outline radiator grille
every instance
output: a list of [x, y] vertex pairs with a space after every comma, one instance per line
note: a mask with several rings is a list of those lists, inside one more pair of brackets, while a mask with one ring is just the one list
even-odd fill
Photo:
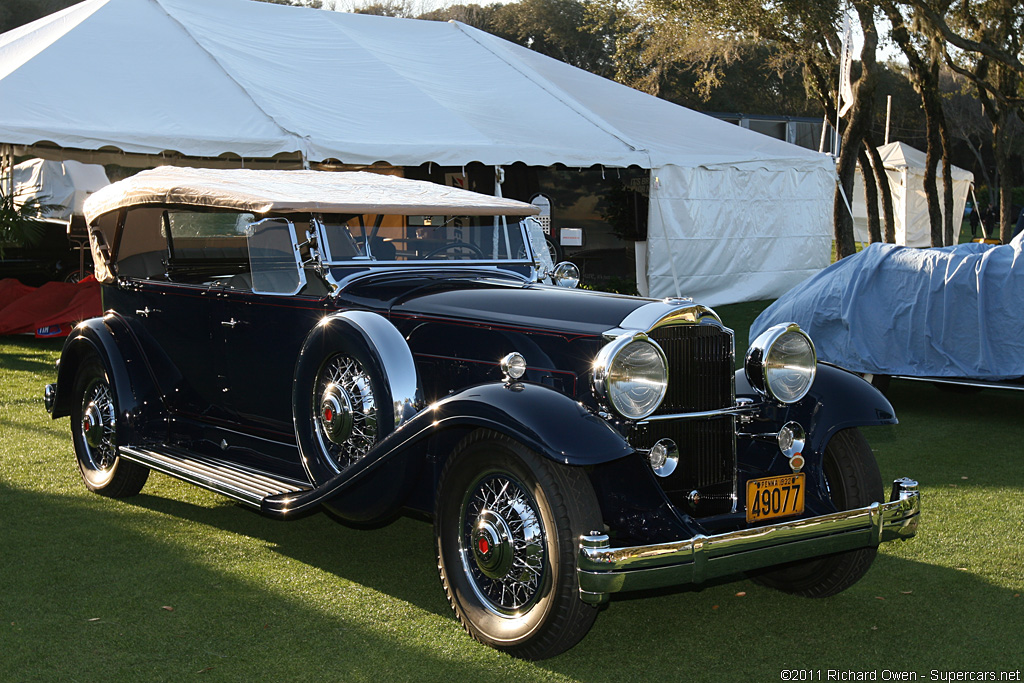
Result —
[[660, 439], [669, 438], [679, 446], [680, 465], [673, 474], [661, 480], [664, 488], [685, 489], [687, 493], [692, 489], [732, 480], [734, 471], [732, 454], [734, 449], [733, 419], [729, 416], [707, 420], [678, 420], [650, 423], [636, 426], [630, 442], [637, 449], [649, 449]]
[[[670, 501], [682, 511], [698, 516], [713, 515], [730, 511], [733, 501], [736, 466], [735, 421], [730, 415], [708, 419], [655, 421], [635, 426], [630, 437], [631, 444], [638, 449], [649, 449], [660, 439], [671, 438], [679, 447], [680, 463], [673, 475], [658, 480]], [[696, 412], [732, 407], [734, 400], [734, 356], [732, 331], [715, 325], [689, 325], [662, 326], [649, 334], [663, 349], [669, 362], [669, 385], [667, 395], [655, 415]], [[691, 491], [699, 491], [701, 502], [695, 505], [689, 501]]]
[[648, 335], [663, 348], [669, 363], [669, 384], [667, 396], [654, 415], [710, 410], [732, 406], [733, 400], [734, 353], [732, 332], [716, 325], [691, 325], [668, 326], [656, 329]]

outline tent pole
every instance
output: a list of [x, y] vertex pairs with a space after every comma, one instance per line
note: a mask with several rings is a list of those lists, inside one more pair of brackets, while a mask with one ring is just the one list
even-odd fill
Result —
[[3, 150], [2, 163], [0, 163], [0, 176], [3, 180], [4, 186], [3, 188], [7, 196], [13, 196], [14, 192], [14, 181], [13, 177], [14, 161], [13, 146], [8, 144], [3, 146]]
[[887, 95], [886, 122], [885, 127], [885, 131], [884, 144], [889, 145], [891, 111], [892, 99], [892, 95]]
[[850, 202], [845, 192], [845, 190], [837, 175], [837, 186], [840, 192], [843, 199], [845, 205], [851, 217], [851, 221], [854, 218]]
[[978, 213], [978, 222], [982, 229], [983, 238], [988, 238], [988, 232], [979, 209], [980, 209], [974, 190], [973, 182], [969, 187], [970, 194], [973, 201], [973, 211]]

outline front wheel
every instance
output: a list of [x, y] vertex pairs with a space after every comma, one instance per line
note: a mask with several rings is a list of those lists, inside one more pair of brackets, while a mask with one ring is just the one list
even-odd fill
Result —
[[136, 495], [143, 487], [148, 477], [149, 468], [124, 460], [119, 455], [116, 435], [117, 429], [118, 409], [116, 395], [103, 366], [97, 358], [90, 358], [81, 366], [76, 377], [71, 418], [74, 448], [81, 475], [88, 489], [101, 495], [118, 498]]
[[439, 575], [449, 601], [465, 629], [480, 642], [525, 659], [541, 659], [555, 655], [575, 645], [588, 632], [597, 615], [597, 608], [580, 600], [576, 572], [579, 536], [603, 528], [601, 514], [590, 481], [581, 469], [555, 464], [507, 437], [482, 430], [470, 435], [447, 460], [438, 493], [435, 526]]
[[[882, 502], [882, 479], [868, 442], [857, 428], [848, 428], [835, 433], [826, 447], [823, 460], [824, 481], [829, 494], [838, 511], [868, 506], [874, 502]], [[865, 575], [876, 555], [876, 548], [870, 547], [847, 551], [813, 559], [796, 562], [769, 569], [751, 576], [754, 580], [764, 585], [804, 597], [828, 597], [847, 589]]]

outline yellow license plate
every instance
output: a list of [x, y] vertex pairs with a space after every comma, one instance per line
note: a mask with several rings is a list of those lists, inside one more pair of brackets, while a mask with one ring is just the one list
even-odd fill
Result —
[[796, 515], [804, 512], [805, 486], [805, 473], [768, 477], [747, 481], [746, 510], [746, 522], [756, 522], [781, 517]]

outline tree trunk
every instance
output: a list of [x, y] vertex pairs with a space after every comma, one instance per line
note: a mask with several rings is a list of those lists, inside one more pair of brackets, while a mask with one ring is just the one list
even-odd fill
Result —
[[1013, 190], [1008, 123], [1005, 108], [1002, 108], [993, 121], [993, 135], [995, 155], [997, 180], [999, 187], [999, 210], [998, 214], [999, 228], [999, 236], [1002, 243], [1007, 245], [1012, 237], [1015, 216], [1011, 215], [1012, 195]]
[[878, 210], [878, 189], [875, 182], [874, 174], [870, 160], [865, 149], [868, 145], [865, 143], [861, 148], [858, 155], [859, 164], [864, 184], [864, 195], [867, 212], [868, 232], [869, 242], [881, 242], [881, 234]]
[[879, 196], [882, 208], [882, 216], [884, 220], [884, 241], [891, 244], [895, 244], [895, 221], [891, 187], [884, 165], [873, 138], [870, 132], [865, 136], [865, 145], [872, 164]]
[[940, 122], [940, 136], [942, 144], [943, 192], [944, 244], [948, 246], [955, 244], [958, 234], [957, 227], [963, 216], [954, 216], [954, 207], [953, 184], [951, 156], [952, 143], [944, 112]]
[[924, 187], [929, 214], [932, 246], [942, 246], [944, 239], [942, 214], [936, 186], [937, 167], [942, 153], [942, 140], [941, 129], [945, 126], [942, 105], [939, 94], [938, 63], [937, 59], [927, 60], [921, 55], [912, 41], [903, 16], [891, 1], [885, 0], [881, 5], [892, 26], [890, 34], [907, 58], [915, 88], [921, 96], [926, 119], [927, 143], [926, 167], [924, 178]]
[[931, 232], [931, 247], [944, 247], [943, 221], [937, 188], [937, 169], [942, 156], [942, 142], [940, 130], [942, 125], [942, 105], [939, 99], [938, 82], [938, 62], [932, 62], [932, 64], [916, 73], [926, 119], [927, 146], [926, 163], [924, 178], [924, 188], [928, 209]]

